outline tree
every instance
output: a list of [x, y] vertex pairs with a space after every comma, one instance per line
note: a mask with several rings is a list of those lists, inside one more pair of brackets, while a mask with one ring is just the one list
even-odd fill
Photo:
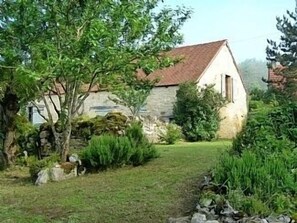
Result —
[[110, 101], [111, 100], [117, 104], [123, 105], [123, 106], [127, 107], [130, 111], [133, 119], [134, 119], [138, 116], [141, 109], [145, 104], [146, 100], [150, 93], [153, 88], [158, 81], [159, 80], [150, 81], [152, 80], [140, 78], [135, 75], [133, 75], [133, 76], [120, 81], [118, 85], [113, 85], [111, 91], [116, 97], [110, 97]]
[[241, 72], [245, 86], [246, 86], [250, 93], [252, 89], [256, 88], [264, 90], [267, 88], [267, 83], [265, 83], [262, 79], [267, 77], [268, 72], [267, 70], [267, 66], [266, 62], [258, 60], [254, 58], [250, 59], [247, 59], [242, 62], [238, 64], [239, 69]]
[[[69, 143], [71, 132], [71, 124], [72, 120], [94, 87], [100, 87], [100, 81], [109, 75], [130, 75], [135, 74], [137, 70], [141, 69], [148, 73], [170, 64], [170, 60], [162, 53], [167, 51], [183, 41], [179, 29], [189, 17], [190, 11], [184, 8], [172, 9], [167, 8], [161, 9], [157, 8], [160, 0], [138, 0], [132, 1], [104, 0], [100, 1], [82, 0], [61, 1], [57, 0], [46, 0], [44, 1], [37, 1], [40, 12], [39, 23], [43, 25], [43, 31], [40, 39], [30, 46], [30, 66], [24, 67], [23, 71], [29, 74], [36, 73], [42, 78], [38, 87], [40, 100], [44, 103], [48, 116], [44, 116], [51, 126], [55, 139], [56, 149], [61, 155], [62, 160], [66, 160], [69, 149]], [[59, 118], [55, 124], [55, 114]]]
[[220, 121], [220, 117], [219, 110], [225, 105], [225, 101], [220, 93], [216, 92], [213, 85], [202, 87], [204, 88], [197, 88], [197, 84], [193, 82], [187, 82], [180, 85], [177, 91], [176, 96], [177, 100], [174, 106], [173, 113], [175, 122], [182, 127], [183, 134], [187, 140], [192, 141], [210, 140], [214, 138], [219, 128]]
[[297, 76], [297, 6], [294, 12], [287, 11], [286, 15], [282, 17], [277, 17], [277, 23], [276, 28], [282, 33], [281, 36], [279, 44], [278, 42], [272, 40], [268, 40], [268, 46], [266, 50], [267, 55], [267, 59], [269, 62], [269, 68], [273, 69], [275, 74], [283, 76], [286, 82], [282, 83], [283, 87], [283, 91], [291, 98], [296, 98]]
[[38, 7], [37, 9], [32, 1], [1, 1], [0, 6], [0, 131], [1, 141], [0, 146], [5, 156], [6, 162], [9, 165], [13, 163], [17, 152], [16, 137], [16, 128], [15, 123], [17, 115], [21, 106], [26, 104], [30, 100], [34, 98], [36, 76], [32, 73], [28, 75], [22, 72], [22, 67], [25, 67], [30, 61], [29, 55], [30, 51], [29, 45], [37, 38], [40, 31], [35, 23], [38, 13]]

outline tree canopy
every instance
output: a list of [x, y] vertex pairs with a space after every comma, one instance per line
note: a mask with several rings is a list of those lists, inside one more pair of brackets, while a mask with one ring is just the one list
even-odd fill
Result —
[[275, 74], [285, 77], [286, 81], [283, 85], [283, 90], [291, 96], [296, 96], [297, 78], [297, 16], [297, 7], [293, 12], [287, 11], [286, 15], [283, 15], [283, 17], [277, 17], [277, 22], [276, 27], [281, 33], [281, 37], [278, 43], [272, 40], [268, 40], [268, 46], [266, 50], [267, 54], [267, 58], [269, 62], [269, 68], [273, 69]]
[[[182, 42], [182, 36], [179, 30], [190, 15], [190, 10], [183, 8], [172, 9], [158, 7], [160, 0], [137, 0], [133, 1], [103, 0], [98, 1], [84, 0], [67, 0], [63, 1], [57, 0], [22, 0], [18, 1], [2, 1], [0, 5], [9, 8], [2, 16], [1, 21], [6, 20], [7, 32], [13, 29], [13, 38], [21, 40], [18, 45], [23, 46], [22, 37], [30, 37], [17, 63], [13, 61], [6, 65], [16, 67], [20, 71], [21, 77], [34, 77], [38, 82], [33, 88], [46, 108], [48, 114], [43, 116], [50, 124], [56, 140], [56, 148], [64, 161], [68, 153], [72, 119], [77, 113], [92, 89], [99, 88], [102, 80], [111, 75], [128, 76], [135, 75], [137, 70], [141, 69], [147, 74], [157, 69], [171, 65], [171, 59], [167, 58], [164, 53]], [[8, 55], [18, 52], [18, 48], [12, 42], [6, 50]], [[10, 41], [10, 34], [8, 32], [0, 42], [3, 46]], [[24, 6], [16, 9], [15, 16], [9, 10], [15, 7], [19, 4]], [[58, 116], [57, 125], [54, 117]], [[24, 29], [17, 30], [18, 25]], [[23, 14], [28, 20], [23, 20]]]

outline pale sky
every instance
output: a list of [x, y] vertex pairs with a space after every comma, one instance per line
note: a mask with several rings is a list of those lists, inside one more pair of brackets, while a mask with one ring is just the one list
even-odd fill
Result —
[[180, 5], [192, 8], [193, 12], [192, 16], [186, 23], [181, 31], [184, 35], [184, 45], [190, 45], [219, 40], [227, 39], [236, 61], [241, 62], [246, 59], [251, 58], [255, 58], [261, 60], [266, 60], [265, 50], [267, 45], [267, 39], [278, 40], [280, 32], [276, 28], [276, 16], [283, 16], [286, 12], [286, 10], [293, 11], [295, 10], [295, 0], [164, 0], [164, 4], [173, 7]]

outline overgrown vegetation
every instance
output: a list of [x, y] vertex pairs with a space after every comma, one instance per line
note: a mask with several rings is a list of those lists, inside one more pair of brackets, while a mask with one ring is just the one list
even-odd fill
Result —
[[220, 184], [224, 184], [228, 186], [229, 192], [227, 198], [231, 201], [235, 208], [240, 209], [249, 214], [255, 214], [268, 215], [272, 213], [285, 214], [289, 214], [296, 210], [297, 206], [296, 200], [297, 188], [297, 157], [296, 142], [297, 120], [297, 105], [291, 102], [285, 103], [275, 100], [276, 96], [272, 92], [267, 92], [260, 97], [260, 93], [252, 97], [249, 115], [246, 126], [233, 142], [232, 150], [221, 157], [219, 164], [214, 171], [215, 181]]
[[52, 155], [43, 159], [39, 160], [36, 157], [32, 156], [28, 158], [27, 164], [29, 167], [29, 171], [32, 181], [35, 182], [38, 177], [38, 173], [43, 169], [52, 167], [54, 163], [58, 163], [60, 160], [59, 154], [52, 154]]
[[166, 130], [164, 131], [160, 131], [159, 137], [161, 142], [164, 142], [168, 144], [174, 144], [179, 140], [182, 138], [182, 134], [181, 127], [173, 123], [170, 123], [166, 125]]
[[90, 169], [104, 169], [112, 167], [117, 167], [125, 165], [132, 165], [136, 166], [141, 165], [158, 156], [156, 149], [152, 144], [148, 142], [142, 131], [142, 126], [138, 123], [132, 123], [131, 126], [126, 129], [126, 133], [124, 136], [108, 135], [94, 136], [90, 141], [88, 147], [83, 150], [81, 154], [82, 159], [84, 164]]
[[174, 106], [174, 118], [177, 124], [182, 127], [182, 131], [185, 137], [189, 141], [193, 141], [210, 140], [214, 139], [219, 128], [220, 119], [219, 112], [220, 108], [224, 107], [225, 102], [223, 98], [220, 93], [216, 92], [213, 85], [203, 87], [197, 89], [197, 84], [193, 82], [188, 82], [180, 85], [179, 89], [176, 94], [177, 100]]
[[74, 119], [72, 125], [72, 137], [78, 138], [86, 141], [90, 140], [93, 135], [110, 134], [119, 135], [123, 135], [125, 130], [128, 126], [129, 122], [126, 116], [119, 112], [112, 112], [107, 114], [103, 117], [98, 116], [91, 118], [87, 116], [80, 116]]

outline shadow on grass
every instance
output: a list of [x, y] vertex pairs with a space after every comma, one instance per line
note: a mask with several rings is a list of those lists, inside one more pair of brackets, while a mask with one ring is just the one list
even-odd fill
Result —
[[198, 201], [200, 197], [200, 186], [203, 181], [204, 181], [204, 176], [209, 175], [209, 171], [208, 171], [194, 178], [188, 178], [184, 183], [178, 190], [179, 190], [179, 197], [180, 197], [177, 201], [177, 202], [171, 212], [171, 217], [179, 217], [188, 216], [194, 214]]
[[33, 182], [29, 174], [29, 172], [28, 168], [14, 168], [0, 172], [0, 185], [33, 185]]

